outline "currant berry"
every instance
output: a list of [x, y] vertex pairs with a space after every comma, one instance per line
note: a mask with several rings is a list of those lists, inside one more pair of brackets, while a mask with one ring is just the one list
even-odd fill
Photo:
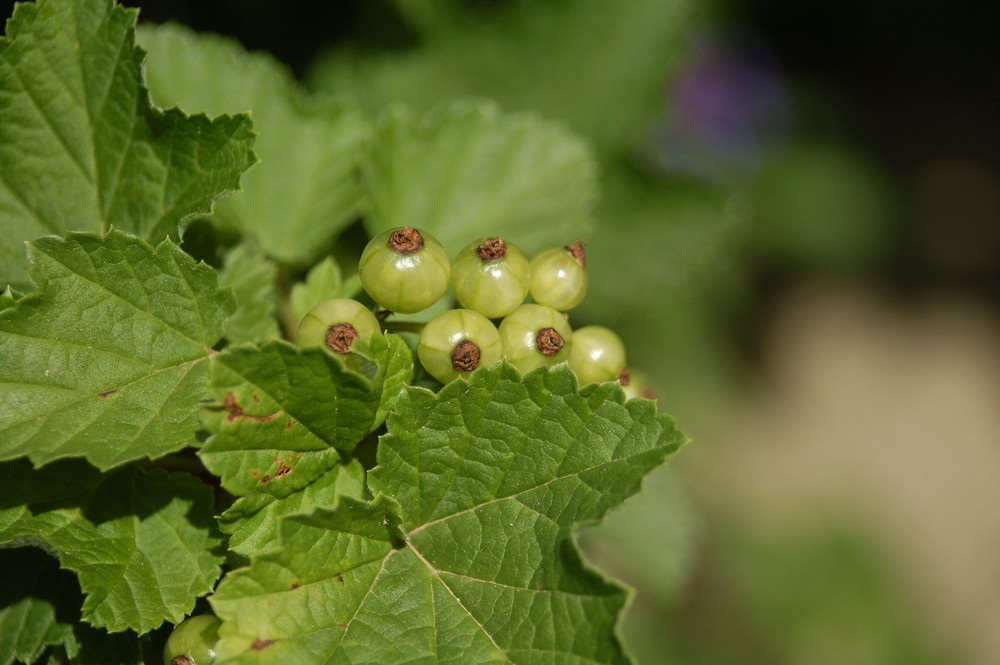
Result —
[[499, 330], [505, 359], [523, 374], [541, 366], [550, 366], [567, 361], [571, 357], [572, 337], [572, 330], [564, 315], [551, 308], [536, 304], [525, 304], [504, 318], [499, 326]]
[[421, 311], [436, 302], [447, 290], [451, 269], [447, 255], [442, 245], [428, 233], [407, 226], [385, 232], [375, 237], [368, 243], [359, 260], [359, 277], [365, 291], [382, 307], [393, 312], [410, 313]]
[[460, 377], [466, 376], [477, 368], [498, 362], [503, 356], [500, 335], [493, 323], [481, 313], [467, 309], [455, 309], [444, 313], [427, 323], [420, 334], [417, 350], [418, 358], [426, 371], [444, 384]]
[[212, 663], [215, 657], [215, 645], [218, 640], [218, 630], [222, 621], [213, 615], [199, 615], [187, 618], [175, 627], [167, 639], [164, 649], [163, 656], [164, 665], [203, 665]]
[[603, 382], [617, 379], [625, 367], [625, 351], [623, 343], [615, 333], [604, 327], [595, 325], [583, 327], [573, 332], [573, 344], [569, 362], [570, 367], [576, 375], [581, 385]]
[[475, 310], [489, 318], [499, 318], [511, 313], [523, 303], [530, 287], [530, 264], [518, 248], [500, 237], [479, 239], [465, 247], [457, 256], [452, 267], [452, 286], [458, 300], [463, 307]]
[[530, 292], [534, 302], [562, 311], [571, 310], [581, 302], [586, 292], [588, 283], [585, 267], [586, 263], [584, 244], [577, 240], [571, 245], [560, 248], [552, 248], [545, 250], [534, 257], [530, 265], [531, 278]]
[[325, 301], [312, 308], [303, 318], [298, 326], [296, 340], [298, 347], [323, 346], [334, 352], [341, 354], [348, 353], [353, 342], [358, 338], [367, 339], [371, 334], [381, 332], [379, 322], [369, 309], [355, 300], [339, 298]]
[[654, 386], [647, 376], [643, 372], [625, 367], [619, 375], [617, 379], [625, 394], [626, 399], [632, 399], [638, 397], [656, 400], [658, 396]]

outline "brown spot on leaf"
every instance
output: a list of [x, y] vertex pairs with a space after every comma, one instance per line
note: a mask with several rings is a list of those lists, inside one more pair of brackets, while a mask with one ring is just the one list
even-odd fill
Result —
[[291, 589], [296, 589], [300, 587], [301, 585], [301, 584], [297, 582], [293, 582], [291, 585]]
[[101, 398], [107, 397], [117, 392], [119, 390], [117, 389], [109, 389], [111, 390], [104, 391], [100, 393], [99, 392], [99, 397], [103, 397]]
[[340, 621], [336, 623], [337, 627], [343, 630], [346, 630], [347, 626], [347, 622]]
[[260, 473], [258, 469], [253, 469], [250, 474], [252, 478], [256, 478], [259, 477]]
[[292, 419], [289, 419], [286, 424], [285, 428], [284, 428], [286, 432], [291, 431], [293, 427], [293, 423]]
[[343, 576], [340, 572], [334, 575], [334, 576], [337, 581], [343, 584], [345, 581]]
[[262, 484], [266, 484], [270, 482], [271, 478], [270, 475], [266, 474], [262, 476], [261, 481]]
[[274, 458], [278, 465], [278, 468], [274, 475], [274, 479], [278, 479], [283, 477], [287, 475], [292, 472], [293, 468], [286, 464], [285, 462], [278, 458]]
[[251, 646], [253, 650], [262, 650], [273, 644], [273, 640], [267, 639], [262, 639], [258, 638], [254, 640]]
[[254, 402], [260, 402], [260, 398], [258, 394], [254, 393], [252, 396]]
[[256, 422], [265, 422], [273, 419], [277, 417], [280, 412], [280, 410], [268, 415], [255, 415], [245, 413], [242, 407], [237, 401], [234, 393], [229, 391], [223, 401], [223, 409], [229, 412], [227, 416], [227, 421], [232, 422], [240, 418], [246, 419]]

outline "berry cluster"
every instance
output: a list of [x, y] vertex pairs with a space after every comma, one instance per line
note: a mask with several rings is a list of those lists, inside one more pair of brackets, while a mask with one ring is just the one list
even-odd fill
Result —
[[[423, 369], [444, 384], [503, 358], [522, 373], [565, 361], [583, 384], [619, 380], [626, 386], [628, 381], [623, 344], [616, 334], [602, 326], [587, 326], [573, 331], [565, 313], [580, 304], [588, 288], [583, 243], [544, 250], [529, 261], [518, 247], [501, 237], [483, 238], [469, 244], [450, 262], [442, 245], [429, 234], [408, 226], [381, 233], [370, 241], [359, 260], [359, 277], [364, 290], [384, 312], [416, 313], [440, 301], [450, 286], [460, 306], [437, 316], [422, 326], [416, 352]], [[360, 302], [348, 299], [332, 299], [319, 304], [301, 320], [296, 341], [301, 346], [322, 345], [335, 353], [348, 353], [353, 340], [383, 329], [379, 318]]]

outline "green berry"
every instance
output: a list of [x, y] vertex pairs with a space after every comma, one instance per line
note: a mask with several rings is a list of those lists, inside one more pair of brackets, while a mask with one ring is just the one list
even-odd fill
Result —
[[637, 397], [654, 400], [658, 398], [655, 388], [650, 380], [643, 372], [625, 367], [619, 375], [617, 379], [625, 394], [626, 399], [632, 399]]
[[534, 257], [530, 265], [531, 278], [530, 292], [534, 302], [562, 311], [571, 310], [581, 302], [586, 292], [588, 283], [585, 269], [585, 255], [583, 243], [578, 241], [568, 247], [546, 249]]
[[477, 240], [465, 247], [457, 256], [452, 267], [452, 287], [458, 300], [464, 308], [474, 309], [490, 319], [503, 317], [517, 309], [524, 301], [530, 287], [530, 263], [516, 246], [498, 237]]
[[568, 361], [571, 355], [572, 339], [572, 330], [564, 315], [554, 309], [536, 304], [525, 304], [504, 318], [498, 327], [503, 347], [504, 358], [523, 374], [541, 366], [552, 366], [558, 363]]
[[616, 380], [625, 367], [625, 349], [621, 340], [613, 331], [601, 326], [585, 326], [573, 332], [573, 342], [569, 365], [578, 378], [581, 385]]
[[366, 339], [372, 334], [381, 330], [378, 320], [371, 311], [362, 304], [354, 300], [341, 298], [324, 301], [312, 308], [303, 318], [298, 326], [296, 340], [298, 347], [323, 346], [334, 352], [342, 354], [348, 353], [352, 344], [357, 338]]
[[447, 289], [451, 270], [449, 260], [442, 245], [429, 234], [408, 226], [384, 232], [372, 239], [365, 248], [359, 261], [359, 277], [364, 289], [378, 305], [393, 312], [412, 313], [425, 309], [440, 299]]
[[478, 312], [467, 309], [455, 309], [444, 313], [427, 323], [420, 334], [417, 351], [420, 362], [427, 372], [443, 383], [447, 383], [459, 377], [466, 376], [479, 367], [490, 365], [502, 359], [502, 347], [499, 332], [490, 320]]
[[218, 630], [222, 621], [213, 615], [199, 615], [187, 618], [175, 627], [167, 639], [163, 654], [164, 665], [205, 665], [213, 662], [215, 655], [215, 645], [218, 639]]

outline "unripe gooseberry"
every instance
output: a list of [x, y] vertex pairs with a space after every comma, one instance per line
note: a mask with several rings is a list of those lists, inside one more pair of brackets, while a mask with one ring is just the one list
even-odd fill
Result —
[[503, 317], [517, 309], [524, 301], [530, 287], [530, 264], [523, 254], [517, 247], [500, 237], [493, 237], [474, 241], [461, 250], [453, 263], [451, 281], [454, 294], [463, 307], [477, 311], [491, 319]]
[[523, 374], [541, 366], [551, 366], [570, 360], [572, 344], [572, 330], [565, 316], [554, 309], [536, 304], [525, 304], [504, 318], [498, 327], [503, 347], [504, 358]]
[[442, 314], [426, 324], [420, 334], [417, 350], [420, 363], [430, 374], [443, 383], [447, 383], [457, 378], [467, 376], [480, 367], [498, 362], [502, 357], [502, 346], [499, 333], [491, 321], [483, 315], [473, 310], [465, 309], [453, 309]]
[[542, 251], [531, 260], [531, 281], [530, 292], [534, 302], [562, 311], [571, 310], [582, 301], [587, 291], [588, 281], [585, 269], [586, 260], [583, 242], [578, 241], [566, 247], [555, 247]]
[[356, 339], [365, 339], [381, 330], [379, 322], [369, 309], [359, 302], [351, 299], [338, 298], [324, 301], [312, 308], [299, 323], [296, 336], [296, 342], [299, 347], [322, 346], [335, 353], [346, 354]]
[[381, 233], [370, 241], [360, 257], [358, 273], [364, 289], [378, 305], [392, 312], [413, 313], [425, 309], [440, 299], [447, 289], [451, 270], [450, 262], [442, 245], [428, 233], [406, 226]]
[[612, 331], [602, 326], [591, 325], [580, 328], [573, 332], [573, 346], [569, 361], [570, 368], [576, 375], [581, 385], [616, 380], [625, 367], [625, 350], [621, 339]]
[[164, 647], [163, 656], [164, 665], [207, 665], [213, 662], [215, 655], [215, 646], [218, 639], [218, 630], [222, 622], [215, 616], [208, 614], [189, 617], [176, 626], [168, 637]]

